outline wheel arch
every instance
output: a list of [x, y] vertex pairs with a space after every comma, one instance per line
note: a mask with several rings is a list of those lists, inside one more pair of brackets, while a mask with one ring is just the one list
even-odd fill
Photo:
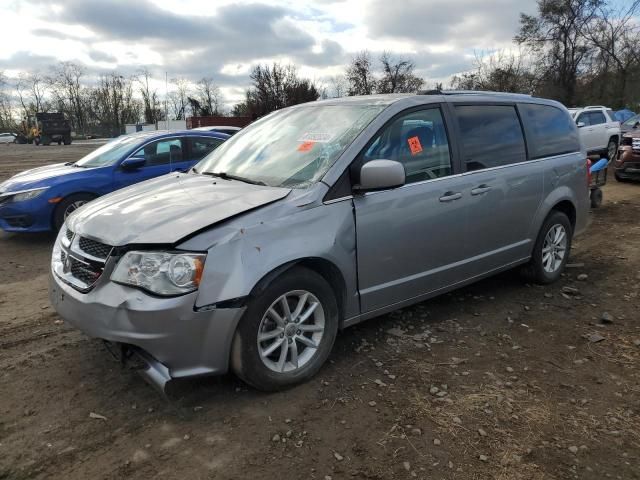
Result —
[[556, 203], [549, 211], [545, 217], [545, 219], [554, 211], [558, 211], [564, 213], [568, 217], [571, 224], [573, 230], [575, 230], [576, 223], [576, 219], [577, 211], [575, 206], [569, 199], [565, 199]]
[[100, 196], [98, 193], [86, 190], [84, 191], [75, 191], [66, 195], [62, 196], [61, 200], [55, 204], [53, 209], [51, 211], [50, 218], [50, 222], [53, 230], [55, 228], [55, 219], [60, 203], [64, 202], [67, 199], [72, 196], [79, 195], [87, 195], [93, 197], [94, 200]]
[[345, 313], [347, 290], [346, 281], [340, 269], [332, 262], [324, 258], [318, 257], [306, 257], [292, 260], [273, 269], [262, 277], [256, 284], [247, 298], [257, 297], [261, 293], [276, 279], [294, 267], [301, 267], [306, 268], [320, 275], [328, 284], [334, 293], [338, 307], [339, 322], [341, 327], [345, 317]]

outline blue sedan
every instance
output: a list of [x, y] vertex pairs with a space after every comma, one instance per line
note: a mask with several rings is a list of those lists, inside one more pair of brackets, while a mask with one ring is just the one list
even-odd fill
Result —
[[175, 171], [188, 170], [230, 136], [219, 132], [190, 131], [170, 132], [151, 131], [122, 136], [107, 143], [74, 163], [56, 164], [25, 171], [0, 184], [0, 229], [13, 232], [39, 232], [59, 229], [69, 214], [86, 203], [100, 196], [133, 184]]

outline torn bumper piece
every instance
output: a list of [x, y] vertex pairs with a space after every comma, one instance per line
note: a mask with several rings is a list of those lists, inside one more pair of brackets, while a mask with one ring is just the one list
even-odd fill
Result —
[[153, 385], [163, 391], [170, 380], [174, 378], [227, 373], [231, 344], [238, 323], [245, 308], [223, 308], [196, 312], [194, 308], [198, 292], [167, 299], [151, 296], [139, 290], [117, 284], [102, 277], [90, 292], [81, 294], [51, 273], [49, 294], [52, 305], [65, 321], [92, 337], [108, 341], [121, 349], [120, 355], [130, 355], [141, 361], [140, 373]]

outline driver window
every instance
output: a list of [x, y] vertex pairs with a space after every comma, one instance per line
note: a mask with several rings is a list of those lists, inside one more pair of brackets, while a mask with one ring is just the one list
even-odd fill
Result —
[[165, 139], [150, 143], [136, 152], [133, 156], [145, 159], [145, 166], [152, 166], [163, 165], [175, 162], [180, 162], [183, 160], [181, 139], [172, 138], [174, 139]]
[[399, 116], [384, 128], [374, 137], [362, 156], [360, 165], [375, 159], [396, 160], [405, 166], [406, 183], [412, 183], [451, 175], [451, 160], [448, 139], [441, 111], [437, 108], [415, 111]]

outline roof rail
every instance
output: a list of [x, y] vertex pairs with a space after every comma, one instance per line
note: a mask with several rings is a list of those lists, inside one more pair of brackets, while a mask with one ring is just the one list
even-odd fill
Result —
[[419, 95], [478, 95], [517, 96], [532, 97], [528, 94], [513, 93], [505, 92], [487, 91], [473, 90], [443, 90], [434, 89], [430, 90], [421, 90], [416, 93]]

